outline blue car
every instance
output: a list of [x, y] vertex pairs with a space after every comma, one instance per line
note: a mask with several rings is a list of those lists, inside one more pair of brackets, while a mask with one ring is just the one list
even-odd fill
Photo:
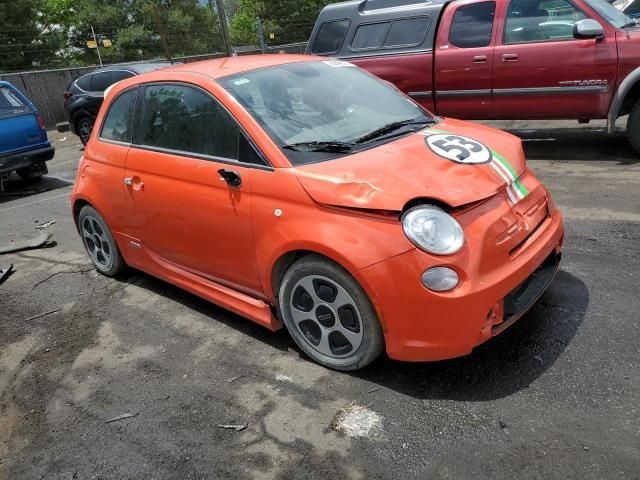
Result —
[[33, 181], [38, 179], [48, 172], [46, 162], [54, 157], [54, 149], [49, 142], [42, 117], [35, 107], [21, 92], [8, 82], [0, 81], [0, 187], [14, 170], [23, 180]]

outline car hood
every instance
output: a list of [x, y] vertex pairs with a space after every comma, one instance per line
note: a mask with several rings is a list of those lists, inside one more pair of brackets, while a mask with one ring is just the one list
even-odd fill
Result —
[[[299, 181], [314, 201], [323, 204], [343, 207], [382, 210], [401, 211], [408, 202], [416, 198], [429, 198], [456, 207], [488, 198], [503, 190], [524, 172], [526, 167], [520, 139], [510, 134], [491, 128], [472, 123], [448, 119], [444, 119], [438, 123], [402, 138], [371, 149], [327, 161], [302, 166], [295, 169]], [[465, 154], [456, 149], [456, 144], [473, 150], [466, 159], [459, 159]], [[447, 158], [443, 155], [457, 156], [457, 161]]]

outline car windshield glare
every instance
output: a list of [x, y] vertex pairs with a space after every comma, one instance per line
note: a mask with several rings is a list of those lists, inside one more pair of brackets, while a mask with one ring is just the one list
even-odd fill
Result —
[[615, 7], [604, 0], [584, 0], [588, 5], [596, 11], [609, 23], [616, 28], [621, 28], [635, 25], [635, 21], [633, 19], [622, 12]]
[[[352, 153], [353, 149], [336, 147], [336, 145], [352, 144], [373, 133], [376, 140], [384, 139], [396, 129], [400, 132], [409, 131], [417, 126], [434, 120], [429, 113], [393, 87], [347, 62], [335, 60], [320, 61], [292, 63], [248, 72], [224, 78], [220, 82], [246, 109], [280, 147], [294, 165], [321, 161]], [[306, 144], [308, 148], [297, 148]]]

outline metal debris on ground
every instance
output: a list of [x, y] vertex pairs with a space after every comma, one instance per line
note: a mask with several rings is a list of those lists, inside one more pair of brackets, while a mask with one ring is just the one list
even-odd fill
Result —
[[18, 251], [32, 249], [50, 246], [53, 233], [49, 231], [43, 230], [35, 237], [27, 240], [23, 240], [16, 242], [12, 242], [8, 245], [4, 246], [0, 246], [0, 254], [4, 254], [16, 252]]
[[106, 424], [126, 419], [130, 418], [135, 417], [138, 415], [138, 411], [134, 413], [126, 413], [122, 415], [113, 418], [105, 421], [105, 425]]
[[232, 383], [239, 379], [243, 378], [246, 375], [236, 375], [238, 376], [234, 376], [226, 380], [227, 383]]
[[0, 267], [0, 284], [4, 282], [9, 276], [10, 274], [13, 270], [13, 264], [8, 265], [10, 266], [4, 267]]
[[245, 424], [237, 424], [239, 425], [231, 424], [220, 424], [216, 426], [219, 428], [228, 429], [237, 431], [241, 431], [247, 428], [248, 424], [244, 423]]
[[35, 315], [24, 320], [25, 322], [29, 321], [46, 316], [52, 314], [56, 313], [62, 310], [63, 309], [59, 308], [54, 310]]
[[36, 226], [35, 228], [41, 230], [43, 230], [47, 228], [56, 223], [55, 219], [50, 221], [46, 222]]

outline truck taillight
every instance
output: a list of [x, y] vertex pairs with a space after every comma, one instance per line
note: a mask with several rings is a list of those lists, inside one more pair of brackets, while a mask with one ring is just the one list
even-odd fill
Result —
[[44, 130], [45, 128], [45, 126], [43, 118], [41, 114], [39, 112], [37, 115], [37, 121], [40, 128]]

